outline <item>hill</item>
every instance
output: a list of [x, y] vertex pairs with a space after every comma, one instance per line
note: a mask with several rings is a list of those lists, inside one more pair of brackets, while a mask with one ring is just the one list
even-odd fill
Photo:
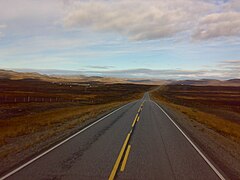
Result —
[[123, 78], [107, 77], [95, 76], [73, 75], [48, 75], [32, 72], [18, 72], [10, 70], [1, 70], [0, 68], [0, 79], [20, 80], [29, 79], [46, 81], [51, 82], [73, 83], [90, 83], [88, 82], [96, 83], [111, 84], [115, 83], [132, 84], [154, 85], [164, 85], [168, 84], [173, 85], [183, 85], [204, 86], [240, 86], [240, 79], [219, 80], [215, 79], [211, 79], [189, 80], [181, 80], [177, 81], [171, 80], [147, 79], [141, 78]]
[[169, 84], [176, 85], [186, 85], [203, 86], [240, 86], [240, 79], [236, 79], [224, 80], [220, 81], [222, 80], [210, 79], [203, 79], [199, 80], [189, 80], [175, 81]]

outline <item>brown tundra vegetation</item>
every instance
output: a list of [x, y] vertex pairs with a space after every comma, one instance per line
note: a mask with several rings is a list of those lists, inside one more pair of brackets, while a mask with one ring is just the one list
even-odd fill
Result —
[[152, 96], [163, 103], [165, 103], [169, 106], [171, 106], [185, 114], [189, 116], [193, 120], [195, 120], [222, 134], [223, 135], [228, 137], [235, 141], [240, 142], [240, 87], [220, 86], [201, 86], [179, 85], [166, 85], [168, 86], [163, 86], [156, 91], [152, 93]]
[[83, 125], [122, 105], [134, 100], [142, 97], [144, 92], [145, 92], [152, 88], [153, 86], [131, 84], [106, 84], [94, 81], [88, 82], [49, 82], [40, 80], [32, 79], [13, 80], [7, 79], [0, 79], [0, 159], [1, 163], [0, 168], [2, 171], [17, 159], [20, 161], [27, 157], [23, 155], [16, 157], [18, 153], [23, 152], [39, 143], [39, 147], [30, 151], [35, 152], [53, 143], [62, 138], [66, 135], [71, 133], [75, 130], [79, 129]]

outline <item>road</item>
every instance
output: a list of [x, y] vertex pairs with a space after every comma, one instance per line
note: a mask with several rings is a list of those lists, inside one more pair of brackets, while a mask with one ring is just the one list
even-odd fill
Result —
[[225, 179], [213, 165], [195, 145], [162, 109], [154, 102], [149, 99], [147, 92], [142, 99], [128, 104], [112, 113], [86, 128], [29, 162], [16, 169], [0, 179], [24, 180], [33, 179], [127, 179], [205, 179]]

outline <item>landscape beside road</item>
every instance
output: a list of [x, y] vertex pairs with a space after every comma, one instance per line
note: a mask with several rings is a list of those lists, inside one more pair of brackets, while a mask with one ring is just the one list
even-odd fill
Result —
[[[71, 143], [76, 144], [80, 143], [81, 148], [75, 149], [78, 153], [70, 152], [66, 154], [70, 162], [70, 166], [81, 163], [80, 157], [93, 147], [101, 147], [100, 144], [108, 146], [115, 149], [110, 159], [112, 163], [106, 164], [107, 171], [100, 176], [105, 178], [112, 172], [127, 134], [131, 135], [118, 166], [115, 170], [117, 178], [136, 177], [132, 174], [140, 174], [143, 178], [161, 176], [157, 173], [147, 174], [152, 171], [141, 171], [145, 166], [147, 169], [162, 171], [154, 167], [163, 166], [150, 155], [159, 156], [151, 149], [165, 150], [161, 158], [169, 161], [164, 164], [169, 167], [162, 167], [163, 172], [161, 177], [187, 177], [187, 169], [179, 173], [182, 159], [177, 156], [178, 152], [171, 149], [178, 141], [182, 142], [184, 140], [174, 139], [177, 127], [168, 129], [169, 123], [169, 118], [165, 116], [153, 101], [157, 102], [176, 123], [189, 137], [223, 175], [231, 179], [238, 179], [240, 175], [240, 137], [239, 133], [240, 121], [240, 91], [238, 86], [197, 86], [178, 84], [156, 86], [140, 84], [109, 83], [96, 81], [73, 82], [54, 78], [46, 80], [22, 78], [16, 79], [2, 78], [0, 85], [0, 121], [1, 125], [0, 144], [0, 174], [2, 175], [13, 170], [65, 140], [73, 134], [102, 119], [96, 126], [96, 130], [91, 135], [87, 134], [93, 127], [84, 132], [88, 138], [84, 138], [83, 142]], [[137, 156], [140, 164], [134, 166], [142, 167], [141, 170], [132, 171], [135, 161], [132, 156], [133, 152]], [[59, 178], [74, 174], [75, 170], [67, 171], [73, 167], [68, 167]], [[45, 169], [42, 174], [35, 175], [41, 177], [50, 174], [49, 169]], [[115, 132], [116, 137], [104, 136], [108, 131]], [[110, 112], [111, 116], [107, 117], [112, 124], [104, 124], [105, 115], [109, 116]], [[170, 139], [170, 135], [162, 134], [165, 130], [173, 134], [174, 138]], [[130, 102], [135, 108], [128, 105], [116, 112], [114, 111]], [[111, 139], [112, 144], [105, 140], [98, 142], [101, 138]], [[66, 147], [72, 140], [63, 145], [67, 150], [72, 147]], [[126, 135], [119, 139], [117, 133]], [[108, 152], [109, 150], [99, 148], [99, 151]], [[175, 167], [171, 161], [179, 162]], [[115, 116], [118, 112], [122, 112], [121, 116]], [[142, 100], [144, 92], [149, 92], [149, 97], [146, 93]], [[140, 117], [136, 115], [141, 108]], [[106, 157], [100, 155], [102, 162]], [[115, 141], [119, 145], [112, 147]], [[171, 159], [168, 153], [176, 157]], [[188, 177], [193, 177], [194, 173], [190, 173]], [[115, 127], [119, 123], [119, 131]], [[126, 173], [122, 176], [121, 169]], [[131, 124], [135, 121], [133, 130]], [[168, 148], [166, 142], [170, 142]], [[189, 152], [186, 148], [183, 152]], [[93, 176], [87, 173], [87, 177]], [[82, 138], [80, 133], [77, 137]], [[202, 170], [206, 169], [204, 164]], [[99, 124], [103, 125], [98, 129]], [[150, 144], [142, 143], [146, 141]], [[91, 164], [91, 160], [86, 160]]]
[[158, 105], [150, 99], [147, 93], [143, 98], [137, 101], [132, 102], [119, 109], [90, 127], [82, 131], [78, 134], [59, 146], [58, 146], [42, 156], [8, 177], [8, 179], [29, 179], [33, 176], [36, 179], [77, 179], [81, 178], [86, 179], [156, 179], [224, 179], [224, 175], [213, 165], [189, 139]]
[[0, 180], [117, 180], [240, 180], [240, 0], [0, 0]]
[[[77, 82], [68, 83], [64, 82], [56, 82], [56, 83], [34, 79], [22, 79], [18, 80], [4, 79], [0, 79], [0, 98], [9, 100], [11, 99], [14, 101], [1, 101], [0, 106], [0, 125], [1, 129], [0, 138], [0, 170], [3, 172], [15, 165], [20, 163], [30, 156], [36, 154], [68, 136], [88, 124], [96, 120], [105, 114], [131, 101], [141, 98], [146, 91], [150, 90], [153, 86], [128, 84], [107, 84], [96, 82], [81, 83]], [[30, 101], [22, 101], [29, 97]], [[55, 100], [49, 101], [50, 98]]]
[[225, 172], [227, 173], [229, 178], [234, 179], [239, 179], [240, 175], [240, 121], [240, 91], [239, 87], [227, 86], [226, 87], [220, 86], [201, 86], [179, 85], [169, 85], [165, 86], [162, 86], [155, 91], [150, 92], [152, 97], [156, 102], [159, 102], [166, 111], [198, 144], [221, 168]]

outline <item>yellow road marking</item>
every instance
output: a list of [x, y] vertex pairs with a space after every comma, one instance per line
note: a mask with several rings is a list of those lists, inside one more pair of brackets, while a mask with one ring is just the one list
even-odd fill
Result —
[[137, 122], [138, 122], [140, 118], [138, 115]]
[[125, 156], [122, 163], [120, 171], [123, 172], [125, 168], [129, 154], [131, 146], [132, 145], [128, 145], [125, 155]]
[[137, 114], [132, 124], [132, 126], [133, 128], [135, 124], [138, 117], [138, 114]]
[[136, 122], [136, 118], [133, 122], [132, 126], [133, 128]]
[[140, 113], [141, 109], [142, 111], [141, 106], [138, 110], [138, 113]]
[[126, 147], [130, 137], [130, 133], [129, 132], [125, 140], [120, 152], [116, 161], [109, 177], [109, 180], [113, 180], [115, 176], [121, 160]]
[[[124, 171], [128, 157], [130, 150], [131, 146], [129, 144], [128, 147], [127, 146], [129, 140], [132, 133], [133, 128], [132, 130], [131, 128], [130, 134], [129, 132], [128, 134], [121, 149], [117, 159], [115, 163], [113, 168], [109, 177], [109, 180], [114, 180], [114, 178], [116, 174], [121, 161], [123, 155], [126, 148], [126, 146], [127, 148], [126, 153], [125, 152], [125, 157], [124, 157], [120, 171]], [[139, 122], [139, 114], [142, 109], [143, 105], [143, 102], [142, 105], [139, 107], [138, 114], [136, 114], [135, 118], [132, 124], [132, 129], [135, 125], [138, 120]]]
[[135, 119], [137, 119], [138, 115], [139, 114], [136, 114]]
[[138, 110], [138, 113], [140, 113], [140, 110], [141, 112], [143, 107], [144, 101], [140, 106]]

